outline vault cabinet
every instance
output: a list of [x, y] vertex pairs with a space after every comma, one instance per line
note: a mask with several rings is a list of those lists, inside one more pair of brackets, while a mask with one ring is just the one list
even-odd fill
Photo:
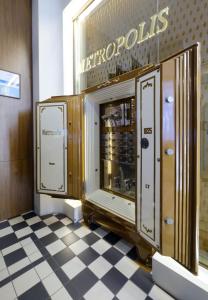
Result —
[[199, 185], [199, 86], [199, 45], [197, 44], [162, 62], [157, 66], [138, 70], [116, 78], [108, 83], [86, 90], [84, 103], [85, 109], [85, 152], [84, 156], [85, 164], [85, 193], [83, 201], [84, 218], [86, 222], [96, 221], [136, 244], [140, 258], [147, 261], [155, 250], [165, 255], [172, 257], [193, 272], [197, 273], [197, 256]]
[[81, 96], [65, 96], [61, 97], [53, 97], [43, 102], [39, 102], [37, 105], [37, 191], [40, 193], [44, 193], [54, 195], [74, 197], [78, 199], [81, 198], [82, 192], [82, 169], [81, 165], [82, 149], [81, 139], [82, 125], [82, 100]]

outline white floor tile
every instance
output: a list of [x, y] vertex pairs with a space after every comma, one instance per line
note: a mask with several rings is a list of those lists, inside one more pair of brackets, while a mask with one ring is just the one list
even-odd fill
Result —
[[46, 225], [50, 225], [60, 220], [57, 219], [59, 218], [54, 217], [56, 216], [52, 216], [47, 219], [43, 220], [43, 221]]
[[33, 268], [25, 273], [13, 280], [13, 282], [17, 295], [19, 296], [31, 288], [39, 282], [40, 280], [37, 274]]
[[35, 216], [31, 218], [26, 220], [26, 223], [30, 226], [37, 223], [41, 221], [41, 220], [39, 216]]
[[52, 268], [50, 266], [47, 261], [45, 261], [41, 263], [36, 266], [35, 269], [39, 276], [41, 280], [45, 278], [53, 272]]
[[78, 229], [74, 231], [75, 234], [81, 238], [82, 238], [92, 232], [91, 231], [88, 227], [85, 226], [83, 226]]
[[32, 242], [28, 244], [23, 247], [23, 248], [28, 256], [34, 253], [35, 252], [39, 251], [37, 247], [34, 243], [35, 242]]
[[91, 246], [91, 247], [101, 255], [105, 252], [110, 248], [111, 248], [111, 245], [104, 240], [101, 239], [99, 240]]
[[62, 288], [50, 297], [52, 298], [50, 299], [55, 300], [73, 300], [69, 294], [68, 293], [67, 291], [64, 287]]
[[48, 251], [52, 256], [64, 249], [67, 246], [60, 240], [58, 240], [48, 245], [46, 248]]
[[40, 251], [39, 250], [30, 255], [28, 257], [31, 263], [35, 261], [36, 261], [42, 257], [42, 255]]
[[99, 281], [85, 294], [84, 299], [89, 300], [110, 300], [114, 298], [114, 296], [112, 292], [100, 281]]
[[36, 235], [39, 239], [51, 233], [52, 231], [49, 227], [45, 227], [43, 228], [42, 228], [36, 231], [35, 232]]
[[109, 232], [105, 230], [100, 227], [95, 230], [93, 232], [98, 235], [98, 236], [102, 238], [108, 234]]
[[1, 270], [6, 268], [6, 265], [2, 254], [0, 251], [0, 272]]
[[15, 291], [13, 286], [11, 282], [9, 282], [9, 283], [0, 288], [0, 299], [5, 300], [14, 300], [16, 297]]
[[65, 225], [68, 225], [72, 223], [72, 221], [68, 218], [67, 217], [62, 219], [61, 218], [61, 222]]
[[54, 232], [57, 236], [59, 238], [61, 238], [65, 236], [71, 232], [71, 230], [67, 227], [63, 227], [59, 229]]
[[86, 243], [82, 240], [81, 239], [79, 240], [71, 245], [70, 244], [70, 249], [77, 255], [78, 255], [82, 252], [89, 247], [87, 243]]
[[17, 243], [16, 243], [8, 247], [3, 249], [2, 252], [2, 253], [4, 256], [13, 252], [14, 251], [19, 249], [23, 247], [22, 246], [19, 242]]
[[120, 241], [114, 245], [114, 247], [124, 254], [127, 254], [133, 247], [133, 245], [122, 239]]
[[0, 271], [0, 282], [7, 278], [8, 276], [9, 278], [9, 273], [7, 268], [6, 268]]
[[117, 298], [120, 300], [136, 300], [134, 299], [144, 300], [146, 297], [147, 296], [146, 293], [136, 286], [135, 284], [130, 281], [128, 281], [121, 289], [117, 295]]
[[78, 257], [75, 257], [62, 266], [62, 269], [66, 274], [69, 278], [70, 279], [74, 278], [75, 276], [83, 270], [84, 270], [86, 266], [85, 265]]
[[174, 300], [174, 298], [173, 298], [160, 288], [156, 285], [154, 285], [148, 295], [150, 295], [148, 296], [155, 300]]
[[101, 256], [99, 257], [92, 263], [87, 267], [100, 279], [112, 268], [112, 265], [105, 259]]
[[47, 291], [50, 296], [54, 294], [57, 291], [63, 287], [62, 283], [61, 282], [58, 278], [55, 273], [53, 273], [51, 274], [42, 281], [43, 284]]
[[11, 275], [22, 269], [28, 265], [30, 264], [30, 260], [26, 257], [13, 264], [8, 267], [8, 268], [10, 275]]
[[30, 227], [27, 227], [23, 228], [17, 231], [15, 231], [15, 233], [17, 237], [17, 238], [21, 238], [32, 233], [33, 232], [31, 228]]
[[26, 239], [21, 240], [21, 242], [20, 242], [23, 247], [33, 242], [33, 241], [29, 236], [28, 238], [24, 238]]
[[119, 271], [125, 275], [125, 277], [129, 278], [137, 271], [139, 267], [138, 264], [126, 256], [124, 256], [115, 266]]
[[19, 216], [8, 220], [10, 225], [13, 226], [14, 225], [22, 222], [25, 221], [23, 217], [21, 216]]
[[15, 231], [11, 228], [13, 227], [8, 226], [10, 227], [6, 227], [6, 228], [0, 230], [0, 237], [3, 237], [14, 232]]

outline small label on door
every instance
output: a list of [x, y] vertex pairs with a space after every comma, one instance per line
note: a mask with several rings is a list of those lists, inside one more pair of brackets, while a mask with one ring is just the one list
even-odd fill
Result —
[[152, 134], [152, 128], [144, 128], [144, 134]]

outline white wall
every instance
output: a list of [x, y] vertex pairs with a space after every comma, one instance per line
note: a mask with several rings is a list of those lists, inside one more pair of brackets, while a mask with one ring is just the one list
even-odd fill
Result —
[[[44, 100], [52, 96], [60, 95], [64, 94], [63, 62], [63, 11], [70, 1], [71, 0], [32, 0], [32, 27], [33, 67], [33, 90], [34, 112], [34, 149], [35, 149], [35, 106], [35, 102]], [[40, 198], [35, 192], [34, 208], [38, 213], [40, 210]], [[34, 166], [36, 171], [36, 151], [34, 150]], [[35, 182], [35, 190], [36, 188], [36, 179]], [[36, 174], [34, 174], [34, 178], [36, 178]]]
[[63, 22], [62, 17], [64, 9], [71, 0], [32, 0], [33, 10], [33, 79], [34, 90], [33, 93], [34, 98], [43, 99], [53, 96], [63, 94]]

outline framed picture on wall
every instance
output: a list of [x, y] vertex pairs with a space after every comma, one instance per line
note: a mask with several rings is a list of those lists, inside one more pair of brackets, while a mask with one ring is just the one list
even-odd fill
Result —
[[13, 98], [20, 99], [20, 76], [19, 74], [3, 70], [0, 70], [0, 96], [10, 97]]

